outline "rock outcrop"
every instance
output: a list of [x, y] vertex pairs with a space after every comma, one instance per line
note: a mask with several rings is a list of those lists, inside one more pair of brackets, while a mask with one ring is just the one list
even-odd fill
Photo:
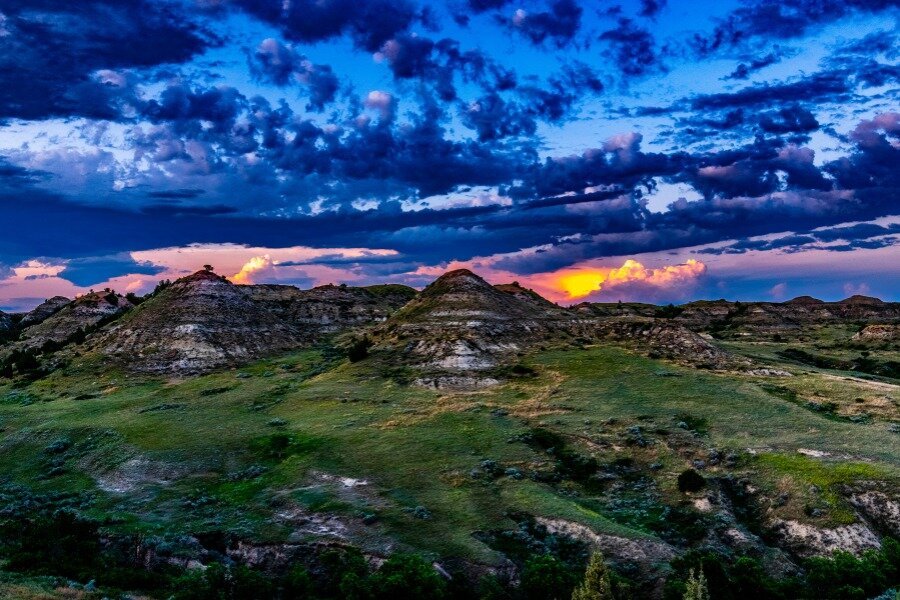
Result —
[[419, 370], [422, 375], [421, 382], [440, 386], [448, 383], [459, 382], [478, 385], [471, 374], [487, 371], [509, 361], [518, 353], [535, 343], [559, 334], [574, 319], [569, 312], [545, 300], [536, 298], [523, 289], [510, 286], [498, 289], [470, 271], [464, 269], [449, 272], [437, 279], [375, 331], [375, 338], [379, 345], [399, 350], [405, 362]]
[[209, 271], [201, 271], [178, 280], [148, 300], [92, 342], [93, 346], [134, 370], [149, 372], [195, 373], [243, 363], [253, 359], [298, 347], [307, 337], [253, 299], [248, 291]]
[[20, 328], [27, 328], [41, 323], [49, 318], [61, 310], [72, 302], [70, 299], [62, 296], [56, 296], [46, 300], [29, 312], [24, 315], [19, 324]]
[[88, 293], [75, 299], [36, 324], [26, 328], [22, 333], [20, 344], [23, 348], [41, 348], [48, 344], [59, 345], [67, 344], [75, 338], [84, 336], [133, 308], [133, 304], [124, 297], [110, 291]]
[[7, 331], [11, 330], [13, 325], [12, 318], [4, 312], [0, 311], [0, 334], [4, 333]]
[[601, 321], [593, 325], [593, 335], [600, 338], [623, 342], [636, 348], [647, 352], [650, 356], [710, 369], [725, 369], [738, 366], [734, 357], [700, 335], [680, 325], [664, 320]]
[[900, 341], [900, 324], [872, 324], [864, 327], [851, 338], [853, 341], [864, 342], [893, 342]]

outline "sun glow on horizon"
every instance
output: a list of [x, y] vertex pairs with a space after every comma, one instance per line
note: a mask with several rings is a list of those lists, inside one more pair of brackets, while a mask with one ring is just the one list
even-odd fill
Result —
[[654, 287], [663, 288], [693, 280], [706, 273], [706, 264], [691, 258], [682, 264], [665, 266], [658, 268], [649, 268], [636, 260], [628, 259], [619, 268], [581, 268], [552, 275], [552, 283], [554, 288], [563, 292], [571, 299], [584, 298], [603, 289], [625, 284], [646, 284]]

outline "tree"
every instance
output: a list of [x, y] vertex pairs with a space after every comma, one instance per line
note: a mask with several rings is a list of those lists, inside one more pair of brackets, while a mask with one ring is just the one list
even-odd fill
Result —
[[395, 554], [389, 558], [371, 578], [372, 590], [372, 597], [378, 600], [420, 600], [424, 598], [431, 600], [440, 600], [445, 597], [446, 583], [433, 567], [422, 558], [416, 555]]
[[204, 266], [203, 264], [203, 269], [208, 272], [212, 272], [214, 269], [212, 265], [206, 264]]
[[686, 585], [686, 589], [683, 600], [710, 600], [709, 594], [704, 573], [702, 568], [699, 568], [699, 576], [695, 576], [695, 571], [691, 569]]
[[570, 597], [574, 586], [574, 577], [569, 568], [561, 561], [549, 555], [538, 555], [529, 559], [525, 564], [522, 571], [520, 589], [524, 597], [528, 600], [558, 600]]
[[612, 584], [609, 570], [604, 561], [602, 554], [599, 552], [594, 552], [591, 557], [585, 573], [585, 577], [583, 581], [574, 591], [572, 595], [572, 600], [612, 600], [614, 596], [612, 589]]

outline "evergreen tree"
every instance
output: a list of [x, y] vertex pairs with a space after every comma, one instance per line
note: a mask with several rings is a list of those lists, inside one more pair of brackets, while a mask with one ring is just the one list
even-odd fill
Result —
[[601, 553], [595, 552], [591, 557], [585, 573], [585, 577], [583, 581], [574, 591], [572, 595], [572, 600], [611, 600], [614, 598], [609, 570], [604, 561]]
[[705, 577], [702, 568], [699, 568], [699, 575], [695, 575], [695, 571], [691, 569], [686, 585], [686, 590], [684, 596], [684, 600], [710, 600], [710, 598]]

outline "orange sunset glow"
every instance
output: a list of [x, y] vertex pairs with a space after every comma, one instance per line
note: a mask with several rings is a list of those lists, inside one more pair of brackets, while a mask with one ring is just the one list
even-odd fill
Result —
[[701, 262], [691, 259], [682, 264], [665, 266], [658, 268], [649, 268], [636, 260], [628, 259], [619, 268], [581, 268], [574, 270], [567, 270], [551, 275], [551, 281], [555, 289], [565, 293], [569, 299], [577, 299], [586, 297], [607, 287], [613, 287], [627, 283], [642, 283], [661, 288], [690, 281], [705, 273], [707, 267]]

